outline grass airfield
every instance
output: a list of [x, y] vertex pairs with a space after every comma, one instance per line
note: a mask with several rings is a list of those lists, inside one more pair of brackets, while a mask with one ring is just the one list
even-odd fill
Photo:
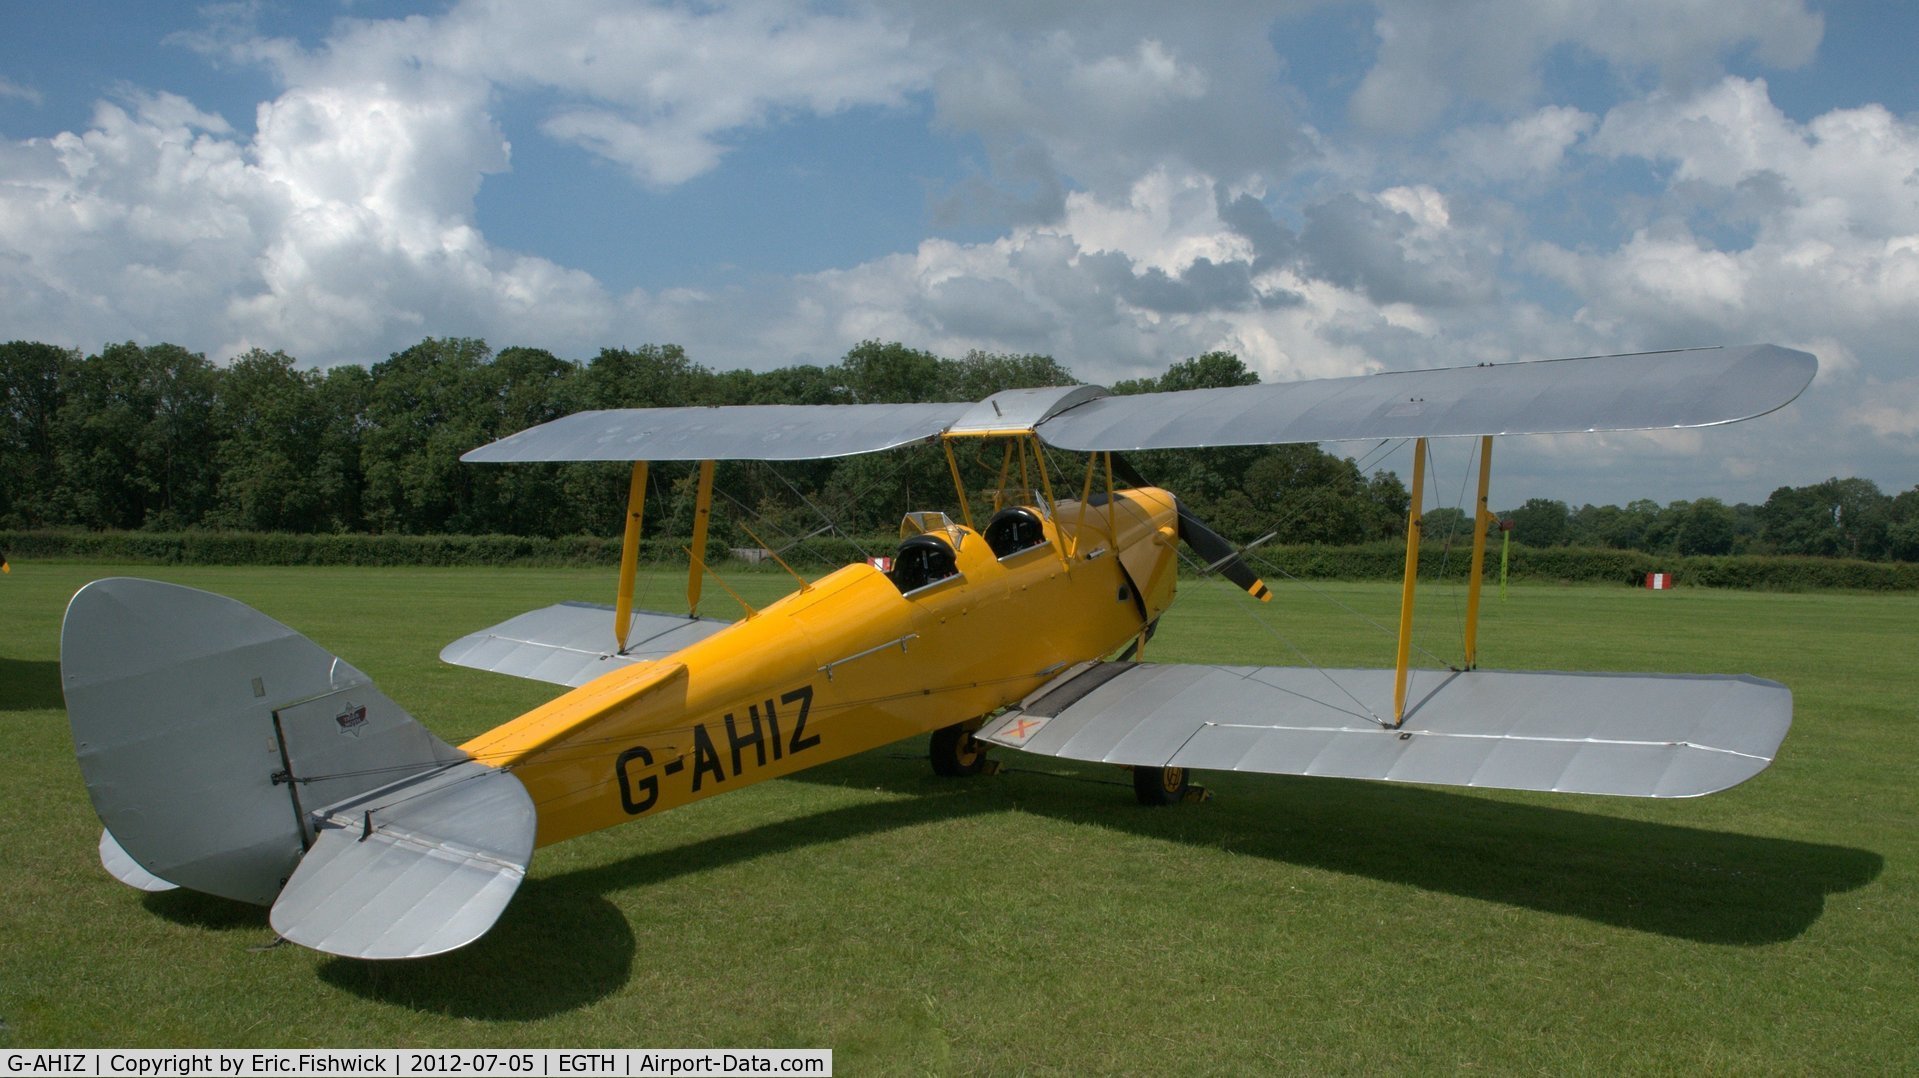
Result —
[[[1503, 603], [1488, 589], [1481, 664], [1501, 668], [1755, 673], [1793, 688], [1796, 720], [1776, 765], [1746, 785], [1700, 800], [1667, 803], [1207, 773], [1212, 802], [1153, 811], [1135, 806], [1123, 771], [997, 751], [1004, 773], [964, 781], [933, 777], [918, 739], [544, 850], [496, 929], [473, 946], [434, 959], [370, 964], [276, 946], [263, 909], [183, 892], [144, 896], [109, 879], [94, 858], [99, 827], [80, 780], [58, 690], [58, 626], [67, 597], [89, 578], [135, 574], [208, 589], [248, 602], [350, 661], [445, 739], [457, 743], [552, 696], [553, 687], [440, 665], [438, 648], [462, 634], [559, 599], [611, 600], [610, 571], [511, 569], [184, 568], [22, 563], [0, 581], [0, 724], [9, 756], [0, 802], [0, 1046], [831, 1047], [839, 1073], [1055, 1073], [1434, 1070], [1912, 1072], [1919, 1061], [1919, 598], [1515, 585]], [[1276, 582], [1276, 601], [1259, 610], [1230, 587], [1190, 580], [1147, 655], [1159, 661], [1388, 666], [1397, 585]], [[1421, 646], [1456, 661], [1462, 593], [1429, 585], [1420, 591]], [[766, 602], [791, 585], [784, 575], [736, 571], [726, 579], [750, 601]], [[672, 610], [684, 578], [649, 573], [641, 605]], [[724, 616], [733, 602], [709, 582], [703, 610]]]

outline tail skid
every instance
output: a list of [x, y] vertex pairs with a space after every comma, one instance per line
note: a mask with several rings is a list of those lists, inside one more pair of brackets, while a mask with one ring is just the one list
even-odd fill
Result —
[[474, 762], [417, 723], [360, 672], [292, 630], [239, 602], [194, 589], [127, 577], [89, 583], [70, 602], [62, 632], [62, 681], [82, 773], [104, 827], [101, 862], [117, 879], [147, 891], [176, 886], [273, 907], [272, 923], [287, 939], [353, 957], [404, 957], [435, 953], [469, 942], [489, 928], [524, 875], [533, 845], [534, 809], [517, 778]]

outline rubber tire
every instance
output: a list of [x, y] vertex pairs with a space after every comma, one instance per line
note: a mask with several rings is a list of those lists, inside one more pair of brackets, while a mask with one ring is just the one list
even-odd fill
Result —
[[1136, 798], [1141, 805], [1152, 807], [1178, 804], [1192, 784], [1187, 769], [1174, 767], [1133, 766], [1131, 770]]
[[963, 723], [935, 730], [931, 735], [929, 756], [935, 773], [945, 777], [965, 777], [979, 774], [987, 763], [986, 747], [973, 737], [973, 730]]

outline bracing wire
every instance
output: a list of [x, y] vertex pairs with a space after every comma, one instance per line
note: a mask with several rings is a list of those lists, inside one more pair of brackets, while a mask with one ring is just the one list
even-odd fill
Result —
[[[1335, 677], [1323, 667], [1300, 645], [1260, 615], [1258, 611], [1235, 604], [1257, 626], [1284, 645], [1349, 700], [1357, 710], [1352, 710], [1337, 704], [1311, 697], [1301, 697], [1331, 710], [1380, 725], [1387, 725]], [[1180, 549], [1179, 556], [1186, 565], [1206, 575], [1204, 566], [1187, 551]], [[1237, 588], [1220, 578], [1223, 585], [1237, 592]]]
[[1363, 476], [1367, 468], [1375, 465], [1394, 452], [1405, 443], [1406, 439], [1389, 439], [1382, 439], [1377, 443], [1361, 458], [1354, 462], [1356, 468]]
[[[846, 532], [827, 514], [808, 498], [777, 468], [770, 468], [774, 475], [804, 504], [815, 513], [833, 533], [848, 539], [860, 553], [863, 558], [870, 560], [871, 554], [859, 541], [856, 537]], [[855, 494], [856, 498], [865, 493], [865, 487]]]

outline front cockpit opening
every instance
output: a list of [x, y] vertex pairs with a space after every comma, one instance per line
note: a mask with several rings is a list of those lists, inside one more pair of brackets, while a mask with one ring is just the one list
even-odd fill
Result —
[[1003, 559], [1016, 553], [1046, 544], [1047, 540], [1041, 518], [1034, 510], [1021, 506], [1011, 506], [1001, 509], [990, 519], [983, 533], [984, 540], [997, 558]]
[[941, 537], [931, 534], [922, 534], [909, 537], [902, 542], [897, 550], [889, 577], [902, 593], [909, 593], [954, 576], [958, 575], [956, 556], [952, 547]]

